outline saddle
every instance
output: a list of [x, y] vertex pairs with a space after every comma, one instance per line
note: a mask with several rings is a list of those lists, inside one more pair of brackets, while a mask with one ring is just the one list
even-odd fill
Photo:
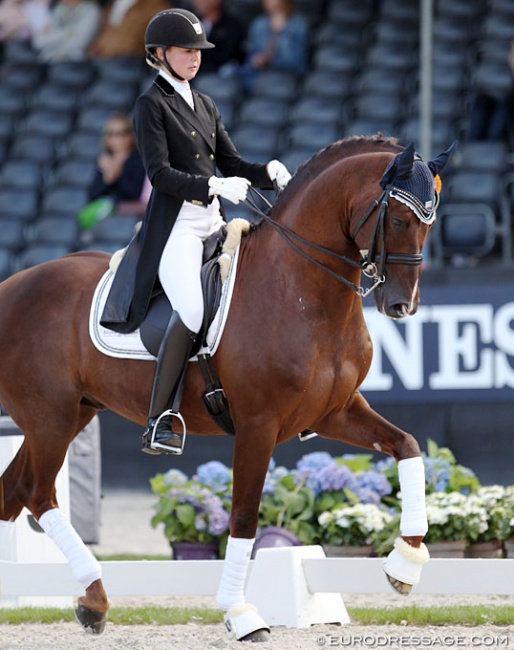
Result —
[[[206, 389], [202, 395], [202, 399], [207, 410], [218, 426], [228, 434], [235, 435], [235, 429], [229, 412], [228, 401], [215, 369], [206, 341], [207, 333], [220, 305], [222, 294], [223, 282], [227, 275], [229, 260], [242, 235], [247, 233], [251, 228], [250, 223], [242, 219], [234, 219], [229, 226], [224, 226], [205, 241], [201, 277], [204, 302], [204, 319], [194, 347], [192, 351], [192, 356], [196, 355], [203, 377]], [[173, 309], [162, 287], [158, 285], [153, 295], [145, 318], [140, 327], [141, 340], [146, 349], [154, 356], [158, 355], [159, 348], [168, 325]]]

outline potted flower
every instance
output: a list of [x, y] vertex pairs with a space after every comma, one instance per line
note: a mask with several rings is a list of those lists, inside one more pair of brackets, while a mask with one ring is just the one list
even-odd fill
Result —
[[154, 508], [156, 512], [151, 521], [153, 528], [163, 523], [165, 535], [171, 544], [174, 559], [212, 559], [218, 557], [228, 536], [229, 518], [229, 511], [225, 502], [218, 490], [202, 482], [198, 477], [202, 472], [199, 467], [197, 476], [190, 479], [181, 471], [174, 469], [155, 475], [150, 481], [152, 490], [159, 498]]
[[296, 471], [276, 466], [272, 459], [267, 473], [259, 510], [259, 532], [254, 547], [253, 556], [261, 548], [273, 546], [286, 546], [317, 543], [316, 530], [314, 523], [314, 504], [315, 496], [313, 491]]
[[426, 496], [426, 504], [428, 524], [428, 531], [424, 540], [432, 557], [463, 557], [465, 548], [470, 541], [475, 541], [487, 530], [487, 512], [484, 506], [475, 500], [459, 492], [432, 492]]
[[368, 556], [372, 554], [375, 537], [391, 524], [393, 516], [375, 503], [355, 503], [354, 505], [343, 504], [329, 511], [322, 512], [318, 517], [322, 544], [328, 556]]
[[476, 557], [497, 558], [503, 556], [503, 543], [510, 534], [512, 513], [511, 500], [505, 487], [498, 485], [480, 487], [477, 493], [470, 496], [469, 500], [484, 508], [486, 512], [486, 528], [473, 539], [469, 539], [470, 543], [466, 550], [465, 557]]

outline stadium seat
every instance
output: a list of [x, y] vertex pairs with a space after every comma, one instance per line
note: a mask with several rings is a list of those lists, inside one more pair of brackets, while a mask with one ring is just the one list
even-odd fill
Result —
[[56, 259], [73, 251], [67, 246], [57, 244], [32, 244], [23, 249], [15, 258], [13, 265], [16, 272], [36, 265], [42, 263]]
[[43, 177], [41, 164], [32, 160], [18, 160], [15, 159], [6, 161], [0, 169], [0, 187], [7, 188], [33, 190], [40, 191], [43, 184]]
[[238, 77], [224, 77], [216, 73], [200, 73], [196, 79], [191, 83], [195, 89], [212, 97], [216, 103], [219, 101], [229, 101], [235, 104], [241, 100], [242, 96], [242, 88], [241, 83]]
[[73, 122], [73, 115], [69, 110], [65, 111], [59, 111], [43, 108], [32, 110], [25, 118], [22, 128], [23, 132], [54, 138], [61, 139], [66, 138], [71, 129]]
[[1, 244], [2, 248], [7, 249], [13, 252], [17, 252], [23, 248], [25, 241], [24, 226], [24, 222], [18, 219], [8, 218], [0, 218], [0, 230]]
[[239, 111], [239, 124], [258, 125], [283, 128], [287, 122], [288, 110], [288, 104], [284, 101], [266, 97], [251, 97], [244, 102]]
[[119, 247], [126, 245], [134, 235], [136, 224], [140, 221], [140, 217], [134, 217], [126, 215], [114, 214], [104, 219], [97, 222], [93, 228], [89, 232], [92, 236], [93, 241], [97, 240], [105, 242], [109, 242], [118, 243]]
[[438, 219], [432, 233], [431, 238], [434, 250], [434, 261], [437, 266], [443, 266], [445, 257], [450, 257], [457, 254], [476, 257], [483, 257], [491, 253], [495, 245], [497, 233], [496, 218], [493, 210], [488, 205], [476, 202], [468, 203], [461, 203], [445, 202], [438, 208]]
[[80, 112], [77, 119], [77, 127], [79, 131], [95, 133], [99, 138], [105, 126], [107, 120], [113, 111], [112, 107], [108, 106], [85, 106]]
[[32, 244], [56, 244], [66, 246], [69, 250], [73, 250], [77, 247], [79, 239], [79, 229], [78, 222], [74, 219], [68, 216], [62, 217], [43, 217], [38, 219], [27, 228], [27, 240]]
[[231, 134], [232, 139], [237, 148], [241, 151], [258, 154], [263, 154], [269, 160], [275, 157], [279, 139], [279, 131], [277, 128], [249, 125], [244, 125], [233, 130]]
[[71, 134], [64, 146], [60, 159], [78, 159], [90, 161], [95, 161], [101, 149], [101, 136], [98, 132], [82, 131], [77, 131]]
[[74, 113], [78, 107], [79, 98], [79, 94], [75, 89], [55, 83], [48, 82], [41, 85], [30, 101], [30, 106], [32, 110], [36, 109], [41, 110]]
[[44, 216], [67, 216], [73, 219], [79, 210], [86, 205], [89, 199], [87, 190], [85, 188], [69, 187], [54, 187], [46, 191], [42, 198], [41, 205], [41, 211]]
[[299, 99], [291, 109], [290, 114], [291, 124], [307, 121], [323, 124], [329, 124], [337, 126], [340, 124], [342, 117], [342, 111], [341, 102], [337, 100], [315, 96], [307, 96]]
[[47, 168], [51, 168], [55, 160], [56, 154], [56, 143], [54, 138], [45, 135], [30, 133], [19, 133], [13, 143], [10, 153], [10, 159], [24, 159], [39, 162]]
[[131, 110], [135, 101], [138, 89], [133, 83], [122, 82], [118, 81], [115, 82], [109, 79], [99, 79], [90, 86], [83, 96], [83, 107], [89, 107], [96, 106], [108, 108], [112, 110], [129, 111]]
[[84, 90], [93, 80], [96, 74], [93, 64], [89, 61], [62, 61], [48, 64], [47, 80], [55, 84], [78, 90]]
[[6, 279], [13, 273], [14, 269], [13, 263], [14, 261], [14, 256], [11, 250], [2, 247], [0, 250], [0, 282]]
[[27, 222], [31, 221], [36, 218], [38, 209], [38, 192], [34, 190], [30, 191], [25, 189], [0, 188], [0, 219], [9, 218]]
[[296, 148], [301, 148], [315, 152], [341, 138], [341, 132], [336, 126], [329, 124], [310, 123], [306, 122], [304, 123], [294, 124], [288, 131], [286, 135], [286, 140], [289, 146]]
[[298, 80], [295, 74], [290, 72], [274, 70], [266, 70], [258, 73], [255, 77], [252, 88], [252, 95], [255, 97], [270, 97], [287, 101], [293, 100], [296, 95]]
[[307, 73], [302, 82], [299, 93], [299, 99], [313, 96], [342, 101], [351, 94], [354, 76], [353, 72], [340, 73], [321, 69], [314, 69]]
[[88, 189], [93, 181], [96, 169], [96, 165], [94, 159], [82, 158], [67, 158], [56, 169], [50, 180], [51, 186], [66, 186], [79, 187]]

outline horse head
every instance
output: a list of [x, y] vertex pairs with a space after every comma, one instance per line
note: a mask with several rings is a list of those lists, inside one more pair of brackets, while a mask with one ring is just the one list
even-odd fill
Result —
[[375, 301], [380, 312], [393, 318], [400, 318], [416, 312], [419, 302], [419, 281], [422, 258], [422, 250], [428, 231], [435, 221], [440, 189], [439, 172], [443, 170], [456, 146], [456, 141], [445, 151], [426, 164], [411, 144], [391, 159], [379, 182], [382, 192], [377, 204], [376, 216], [366, 255], [368, 262], [383, 280], [375, 290]]

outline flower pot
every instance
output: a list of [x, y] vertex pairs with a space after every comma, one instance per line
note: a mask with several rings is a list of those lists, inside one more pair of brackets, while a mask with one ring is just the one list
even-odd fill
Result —
[[503, 557], [503, 546], [501, 540], [489, 540], [491, 541], [470, 544], [465, 551], [465, 557], [470, 558], [499, 558]]
[[503, 541], [504, 554], [505, 558], [510, 558], [510, 559], [514, 558], [514, 537], [511, 537]]
[[176, 560], [205, 560], [218, 559], [218, 547], [217, 543], [206, 543], [206, 544], [191, 542], [177, 542], [171, 544], [172, 550], [172, 557]]
[[435, 543], [427, 543], [426, 545], [431, 557], [434, 558], [464, 558], [466, 546], [467, 545], [466, 540], [457, 540], [443, 541]]
[[322, 544], [323, 548], [327, 557], [370, 557], [374, 550], [372, 546], [366, 545], [361, 546], [345, 545], [338, 545]]
[[301, 544], [300, 540], [290, 531], [284, 528], [273, 526], [262, 528], [258, 535], [252, 551], [252, 558], [254, 558], [258, 550], [262, 548], [270, 548], [296, 546], [302, 545]]

